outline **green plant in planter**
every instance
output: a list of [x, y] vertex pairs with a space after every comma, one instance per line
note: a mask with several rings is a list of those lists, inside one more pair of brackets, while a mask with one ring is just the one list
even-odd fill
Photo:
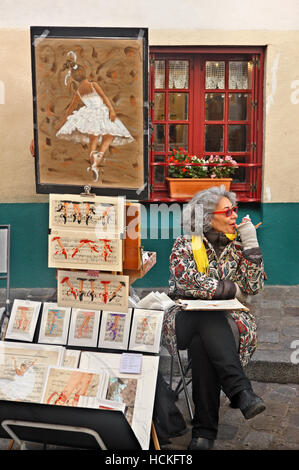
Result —
[[[168, 176], [172, 178], [226, 178], [232, 177], [238, 167], [237, 162], [230, 156], [221, 157], [217, 155], [211, 155], [210, 157], [202, 158], [190, 154], [181, 147], [179, 150], [173, 149], [167, 161], [168, 165]], [[200, 166], [190, 165], [193, 163], [198, 163], [203, 164]], [[206, 164], [216, 164], [214, 167]]]
[[[212, 154], [208, 159], [206, 163], [224, 164], [228, 165], [226, 166], [209, 166], [209, 177], [212, 178], [228, 178], [232, 177], [238, 167], [238, 165], [236, 161], [231, 158], [233, 157], [226, 155], [228, 156], [223, 157], [223, 158], [217, 155], [213, 156]], [[227, 166], [229, 165], [233, 165], [231, 166]]]
[[[168, 168], [168, 176], [174, 178], [207, 178], [209, 173], [209, 168], [206, 166], [193, 166], [189, 163], [200, 163], [205, 164], [206, 162], [204, 158], [200, 158], [194, 155], [193, 156], [189, 154], [181, 148], [179, 150], [173, 149], [171, 154], [168, 159], [168, 163], [170, 164]], [[185, 165], [175, 165], [179, 163], [183, 164]]]

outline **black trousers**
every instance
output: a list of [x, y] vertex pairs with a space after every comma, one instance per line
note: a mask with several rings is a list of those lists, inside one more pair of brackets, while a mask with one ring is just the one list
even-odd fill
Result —
[[242, 390], [251, 388], [250, 380], [246, 377], [240, 361], [233, 332], [224, 311], [180, 311], [176, 316], [176, 332], [178, 348], [189, 350], [192, 366], [192, 396], [195, 408], [194, 413], [192, 436], [213, 439], [217, 437], [221, 387], [229, 399]]

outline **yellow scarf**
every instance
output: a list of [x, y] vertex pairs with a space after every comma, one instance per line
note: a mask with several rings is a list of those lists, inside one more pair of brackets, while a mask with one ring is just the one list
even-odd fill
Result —
[[[207, 255], [205, 246], [200, 236], [192, 236], [192, 249], [194, 258], [196, 262], [198, 272], [204, 273], [204, 274], [208, 275], [209, 267], [209, 263]], [[225, 234], [226, 236], [229, 240], [234, 240], [237, 235], [236, 231], [234, 234]]]

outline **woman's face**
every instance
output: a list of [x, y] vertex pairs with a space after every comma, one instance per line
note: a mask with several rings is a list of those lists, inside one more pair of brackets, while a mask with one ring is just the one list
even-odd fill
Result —
[[[218, 214], [214, 214], [212, 222], [212, 228], [217, 231], [225, 233], [233, 234], [235, 232], [237, 215], [234, 211], [229, 217], [224, 213]], [[233, 207], [233, 206], [229, 199], [225, 197], [222, 197], [219, 202], [214, 212], [224, 211]]]

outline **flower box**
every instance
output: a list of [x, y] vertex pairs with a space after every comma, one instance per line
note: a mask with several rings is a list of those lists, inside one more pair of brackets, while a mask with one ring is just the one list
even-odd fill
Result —
[[175, 198], [191, 198], [198, 192], [209, 188], [213, 186], [217, 186], [224, 185], [228, 191], [231, 184], [232, 178], [173, 178], [167, 177], [166, 179], [168, 182], [170, 197]]

